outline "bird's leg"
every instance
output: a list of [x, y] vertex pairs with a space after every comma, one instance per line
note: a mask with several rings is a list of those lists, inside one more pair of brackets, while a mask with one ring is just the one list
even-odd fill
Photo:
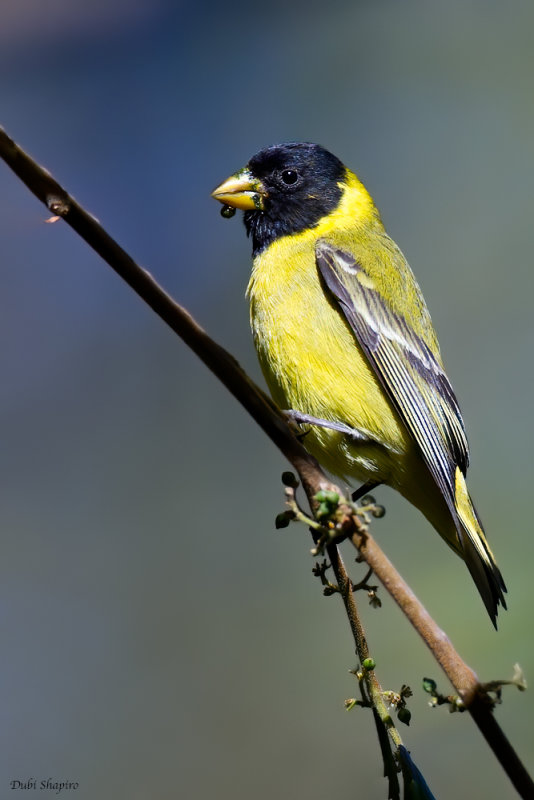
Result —
[[316, 417], [296, 410], [290, 409], [283, 412], [290, 420], [298, 424], [307, 424], [332, 430], [345, 434], [355, 441], [364, 442], [373, 442], [368, 435], [363, 432], [344, 423], [335, 421], [328, 420]]
[[352, 493], [351, 498], [353, 502], [357, 502], [359, 500], [369, 492], [375, 488], [380, 485], [380, 482], [374, 481], [368, 481]]
[[[375, 442], [368, 435], [358, 429], [341, 422], [327, 420], [320, 418], [292, 409], [283, 411], [289, 420], [297, 424], [306, 424], [333, 430], [345, 434], [355, 441], [362, 443]], [[371, 481], [366, 482], [351, 494], [353, 503], [357, 501], [375, 488], [380, 485], [380, 481]]]

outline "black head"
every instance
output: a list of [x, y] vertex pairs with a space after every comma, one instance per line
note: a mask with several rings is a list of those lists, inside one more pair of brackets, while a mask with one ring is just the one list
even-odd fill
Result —
[[346, 169], [339, 159], [319, 145], [308, 143], [289, 143], [271, 146], [261, 151], [251, 158], [247, 166], [250, 174], [262, 184], [266, 193], [260, 210], [245, 211], [244, 220], [248, 235], [253, 236], [253, 253], [258, 253], [279, 237], [300, 232], [315, 225], [338, 205], [342, 191], [338, 184], [346, 176]]

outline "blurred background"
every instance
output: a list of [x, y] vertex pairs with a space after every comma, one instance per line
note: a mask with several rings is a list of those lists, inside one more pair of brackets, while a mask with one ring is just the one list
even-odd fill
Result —
[[[344, 712], [343, 699], [357, 694], [352, 640], [338, 598], [322, 598], [305, 528], [274, 532], [274, 517], [283, 507], [283, 458], [217, 381], [90, 249], [63, 224], [46, 225], [47, 212], [5, 166], [0, 165], [0, 338], [1, 714], [0, 796], [7, 797], [11, 780], [69, 780], [79, 782], [76, 799], [159, 798], [386, 797], [373, 721], [367, 711]], [[388, 229], [406, 254], [423, 288], [465, 417], [473, 455], [469, 482], [509, 589], [509, 612], [501, 614], [496, 635], [466, 570], [418, 512], [385, 488], [375, 492], [388, 511], [372, 532], [462, 654], [484, 680], [511, 677], [515, 661], [534, 677], [531, 493], [532, 489], [533, 295], [532, 243], [534, 130], [532, 25], [534, 6], [526, 2], [363, 2], [227, 3], [156, 0], [2, 1], [0, 45], [1, 122], [12, 136], [57, 177], [259, 382], [244, 296], [251, 254], [239, 217], [224, 221], [209, 191], [263, 146], [283, 140], [320, 141], [358, 173], [375, 198]], [[416, 635], [383, 591], [380, 612], [360, 601], [383, 687], [412, 686], [412, 724], [400, 732], [437, 797], [515, 797], [511, 786], [468, 717], [429, 707], [420, 682], [428, 674], [445, 693], [450, 687]], [[508, 689], [496, 715], [531, 771], [533, 696]], [[354, 579], [363, 572], [346, 549]]]

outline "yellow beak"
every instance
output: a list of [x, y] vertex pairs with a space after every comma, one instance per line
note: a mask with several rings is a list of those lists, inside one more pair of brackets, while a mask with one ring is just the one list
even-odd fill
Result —
[[229, 178], [217, 187], [212, 193], [212, 197], [227, 206], [244, 210], [263, 210], [264, 206], [264, 199], [267, 195], [265, 188], [259, 180], [253, 177], [248, 169], [244, 168]]

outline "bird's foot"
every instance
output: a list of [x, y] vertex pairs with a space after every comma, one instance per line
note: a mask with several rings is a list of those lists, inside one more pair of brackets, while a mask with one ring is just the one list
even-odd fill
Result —
[[311, 425], [328, 429], [345, 434], [355, 441], [362, 442], [369, 442], [373, 441], [368, 435], [356, 428], [350, 426], [342, 422], [328, 420], [301, 412], [293, 409], [289, 409], [282, 412], [287, 416], [289, 420], [299, 425]]

